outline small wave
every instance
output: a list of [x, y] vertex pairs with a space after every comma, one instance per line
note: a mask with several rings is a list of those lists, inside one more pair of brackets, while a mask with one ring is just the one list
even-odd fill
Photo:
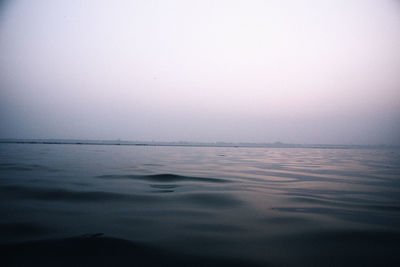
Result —
[[152, 190], [154, 191], [150, 191], [150, 193], [173, 193], [176, 191], [172, 190]]
[[18, 186], [14, 185], [12, 186], [8, 186], [0, 187], [0, 192], [2, 196], [13, 197], [21, 199], [41, 200], [48, 201], [73, 201], [77, 202], [86, 201], [94, 202], [109, 201], [127, 201], [144, 202], [142, 203], [158, 201], [156, 198], [144, 195], [134, 195], [118, 193], [98, 191], [76, 191], [63, 189], [53, 188], [44, 188], [34, 187]]
[[150, 185], [150, 187], [158, 189], [173, 189], [178, 187], [178, 185], [170, 184], [164, 185], [166, 184], [154, 184]]
[[306, 218], [301, 217], [287, 216], [281, 216], [277, 217], [271, 217], [263, 218], [261, 221], [263, 224], [264, 222], [279, 225], [293, 225], [297, 227], [300, 225], [309, 224], [312, 222], [312, 221]]
[[58, 170], [47, 167], [42, 165], [35, 164], [31, 164], [11, 163], [0, 163], [0, 171], [46, 171], [57, 172]]
[[223, 207], [226, 208], [231, 207], [235, 207], [243, 204], [243, 202], [239, 199], [231, 195], [225, 194], [219, 193], [221, 194], [211, 193], [191, 193], [193, 194], [188, 194], [179, 196], [179, 199], [184, 201], [187, 203], [189, 203], [202, 206], [208, 206], [214, 208], [219, 208]]
[[178, 187], [178, 185], [170, 184], [153, 184], [149, 186], [157, 190], [149, 191], [152, 193], [173, 193], [176, 191], [172, 190]]
[[219, 183], [223, 183], [232, 182], [227, 180], [218, 178], [199, 177], [185, 176], [178, 175], [174, 174], [156, 174], [154, 175], [105, 175], [97, 176], [98, 178], [109, 179], [130, 179], [147, 181], [154, 182], [184, 182], [188, 181], [193, 182], [198, 182]]
[[347, 210], [330, 208], [320, 207], [311, 207], [306, 206], [302, 207], [273, 207], [272, 209], [277, 211], [295, 213], [312, 214], [331, 215], [336, 215], [340, 214], [349, 213]]

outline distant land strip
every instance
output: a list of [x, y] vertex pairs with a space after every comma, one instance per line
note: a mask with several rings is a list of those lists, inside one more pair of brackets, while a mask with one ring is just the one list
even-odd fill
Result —
[[400, 149], [400, 145], [389, 145], [385, 144], [375, 145], [344, 145], [322, 144], [289, 144], [280, 142], [268, 143], [260, 143], [242, 142], [238, 143], [228, 142], [192, 142], [184, 141], [172, 142], [150, 141], [136, 141], [114, 140], [90, 140], [68, 139], [0, 139], [0, 143], [17, 144], [57, 144], [80, 145], [112, 145], [135, 146], [169, 146], [192, 147], [237, 147], [260, 148], [307, 148], [330, 149]]

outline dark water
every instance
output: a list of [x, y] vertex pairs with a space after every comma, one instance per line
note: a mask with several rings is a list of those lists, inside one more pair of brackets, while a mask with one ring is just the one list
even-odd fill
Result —
[[123, 239], [180, 255], [223, 258], [235, 261], [277, 266], [365, 266], [398, 265], [400, 261], [400, 150], [380, 149], [244, 148], [190, 147], [157, 147], [73, 145], [0, 144], [0, 243], [7, 244], [35, 240], [58, 239], [98, 233], [118, 239]]

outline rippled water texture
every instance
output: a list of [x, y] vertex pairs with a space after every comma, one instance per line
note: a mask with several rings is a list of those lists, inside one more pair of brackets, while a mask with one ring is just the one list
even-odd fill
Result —
[[399, 263], [400, 225], [400, 151], [387, 149], [238, 148], [75, 145], [0, 144], [0, 243], [7, 243], [76, 236], [99, 233], [187, 255], [216, 256], [273, 265], [349, 265], [393, 265]]

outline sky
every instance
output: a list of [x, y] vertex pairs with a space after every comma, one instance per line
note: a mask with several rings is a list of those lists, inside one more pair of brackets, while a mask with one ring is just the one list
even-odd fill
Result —
[[400, 144], [400, 1], [396, 0], [242, 0], [192, 0], [129, 1], [81, 0], [2, 0], [0, 4], [0, 138], [110, 139], [141, 141], [250, 142], [277, 142], [309, 144]]

